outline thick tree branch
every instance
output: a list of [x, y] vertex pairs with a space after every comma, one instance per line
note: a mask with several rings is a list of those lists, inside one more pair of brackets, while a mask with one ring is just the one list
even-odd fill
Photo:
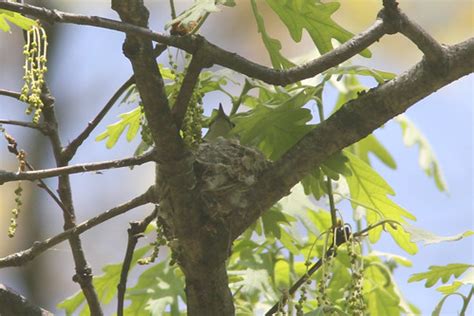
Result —
[[[157, 154], [161, 161], [173, 161], [182, 159], [187, 153], [177, 128], [173, 120], [164, 86], [164, 82], [155, 59], [151, 40], [128, 33], [127, 33], [123, 48], [124, 54], [131, 61], [137, 87], [142, 101], [146, 118], [157, 150]], [[117, 11], [124, 22], [130, 23], [142, 27], [147, 27], [149, 13], [141, 1], [112, 1], [112, 8]]]
[[143, 237], [143, 233], [147, 227], [157, 216], [158, 209], [156, 207], [153, 212], [142, 220], [138, 222], [130, 222], [130, 227], [127, 232], [128, 232], [128, 239], [126, 253], [123, 261], [119, 284], [117, 286], [118, 291], [117, 296], [117, 316], [124, 316], [123, 311], [125, 296], [128, 274], [133, 258], [133, 254], [139, 238]]
[[24, 172], [7, 172], [0, 170], [0, 185], [6, 182], [22, 180], [35, 180], [59, 176], [63, 176], [78, 173], [88, 172], [109, 169], [120, 168], [140, 165], [154, 160], [154, 156], [155, 152], [152, 150], [142, 155], [118, 160], [114, 160], [95, 163], [89, 163], [77, 165], [73, 165], [55, 168]]
[[356, 99], [349, 102], [325, 121], [320, 124], [305, 136], [278, 161], [264, 173], [252, 188], [248, 191], [247, 204], [253, 206], [245, 211], [245, 216], [240, 216], [237, 212], [231, 220], [234, 225], [232, 229], [234, 239], [238, 236], [265, 211], [281, 198], [289, 193], [291, 188], [316, 166], [323, 162], [332, 155], [346, 147], [362, 139], [394, 117], [403, 112], [420, 100], [452, 82], [474, 72], [474, 37], [466, 41], [447, 48], [446, 55], [448, 71], [443, 75], [429, 62], [425, 58], [411, 69], [394, 79], [361, 95]]
[[26, 316], [53, 316], [52, 313], [40, 307], [35, 305], [30, 302], [24, 297], [13, 290], [0, 283], [0, 315], [7, 316], [23, 315]]
[[27, 14], [52, 23], [57, 22], [87, 25], [114, 30], [150, 39], [157, 42], [182, 49], [192, 54], [199, 48], [203, 51], [210, 63], [220, 65], [248, 76], [268, 83], [282, 86], [316, 76], [324, 71], [337, 65], [362, 51], [381, 38], [387, 31], [385, 26], [381, 19], [377, 19], [374, 24], [365, 31], [339, 46], [339, 47], [308, 63], [285, 70], [277, 70], [260, 65], [236, 54], [225, 50], [211, 43], [199, 36], [169, 36], [154, 32], [142, 25], [131, 25], [127, 19], [123, 22], [94, 16], [87, 16], [79, 15], [27, 5], [21, 5], [13, 3], [0, 3], [0, 8]]
[[87, 139], [90, 134], [101, 121], [123, 93], [134, 83], [134, 76], [132, 75], [129, 79], [122, 84], [93, 120], [89, 122], [87, 126], [67, 147], [63, 149], [63, 155], [66, 159], [70, 160], [75, 154], [80, 145]]
[[154, 203], [157, 201], [157, 197], [155, 196], [154, 187], [152, 187], [143, 194], [127, 202], [98, 215], [61, 233], [42, 242], [35, 242], [31, 248], [12, 254], [0, 259], [0, 268], [16, 266], [20, 266], [32, 260], [39, 255], [63, 241], [69, 239], [73, 236], [78, 236], [84, 232], [110, 219], [147, 203]]

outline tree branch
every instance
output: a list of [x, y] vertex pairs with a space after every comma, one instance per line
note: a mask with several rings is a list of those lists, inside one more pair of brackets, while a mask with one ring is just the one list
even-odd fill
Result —
[[[159, 165], [156, 183], [159, 191], [166, 186], [170, 191], [169, 195], [172, 196], [175, 209], [175, 218], [183, 230], [191, 231], [196, 224], [195, 219], [201, 216], [193, 211], [196, 209], [195, 196], [196, 179], [194, 169], [194, 157], [184, 143], [175, 124], [169, 105], [162, 76], [153, 54], [151, 40], [137, 36], [128, 32], [123, 47], [124, 54], [131, 62], [136, 80], [136, 85], [141, 98], [145, 114], [156, 148]], [[149, 13], [142, 0], [112, 0], [112, 7], [120, 16], [123, 21], [144, 27], [148, 26]]]
[[[92, 282], [92, 271], [88, 263], [84, 253], [79, 235], [72, 234], [69, 238], [69, 242], [75, 266], [75, 273], [73, 277], [73, 281], [78, 283], [86, 299], [91, 315], [101, 316], [103, 313], [96, 291]], [[58, 123], [54, 108], [54, 100], [46, 83], [44, 83], [42, 89], [43, 111], [42, 111], [45, 123], [52, 128], [48, 136], [50, 140], [55, 160], [57, 167], [64, 167], [70, 162], [62, 156], [62, 147], [58, 129]], [[76, 227], [76, 220], [69, 175], [62, 175], [58, 177], [58, 195], [64, 207], [63, 216], [64, 223], [63, 228], [66, 230]]]
[[[127, 33], [123, 48], [124, 54], [130, 61], [132, 65], [136, 83], [143, 105], [145, 114], [160, 160], [167, 161], [175, 161], [181, 159], [187, 155], [184, 144], [174, 123], [170, 109], [167, 96], [165, 91], [164, 82], [155, 59], [151, 40], [128, 33]], [[117, 11], [124, 22], [131, 23], [144, 28], [148, 27], [148, 19], [149, 13], [141, 1], [112, 1], [112, 8]]]
[[63, 149], [63, 155], [66, 159], [70, 160], [74, 155], [79, 147], [101, 121], [123, 93], [134, 83], [134, 76], [132, 75], [129, 79], [122, 84], [93, 120], [89, 122], [87, 126], [67, 147]]
[[101, 170], [127, 167], [140, 165], [154, 160], [155, 151], [151, 150], [144, 154], [139, 156], [116, 160], [107, 161], [95, 163], [89, 163], [77, 165], [73, 165], [55, 168], [24, 172], [7, 172], [0, 170], [0, 185], [7, 182], [22, 180], [36, 180], [59, 176], [63, 176], [78, 173], [88, 172]]
[[157, 42], [182, 49], [193, 55], [199, 47], [204, 52], [210, 63], [220, 65], [248, 76], [268, 83], [282, 86], [316, 76], [324, 71], [337, 65], [362, 51], [381, 38], [387, 31], [386, 27], [381, 19], [377, 19], [372, 26], [365, 31], [355, 36], [350, 40], [342, 44], [337, 48], [308, 63], [285, 70], [277, 70], [260, 65], [236, 54], [225, 50], [209, 42], [201, 36], [169, 36], [154, 32], [144, 26], [132, 25], [127, 20], [123, 22], [94, 16], [86, 16], [68, 13], [34, 6], [0, 2], [0, 8], [27, 14], [52, 23], [56, 22], [86, 25], [114, 30], [141, 37], [150, 39]]
[[52, 313], [31, 303], [24, 297], [13, 290], [0, 283], [0, 315], [9, 316], [19, 315], [36, 316], [53, 316]]
[[120, 281], [117, 287], [118, 291], [117, 298], [117, 316], [123, 316], [124, 298], [125, 298], [126, 286], [128, 275], [129, 270], [131, 265], [134, 251], [139, 238], [143, 237], [143, 233], [146, 229], [149, 224], [156, 218], [157, 214], [157, 208], [155, 208], [153, 212], [142, 220], [138, 222], [130, 222], [130, 227], [127, 232], [128, 232], [128, 238], [127, 247], [121, 270]]
[[31, 248], [12, 254], [0, 259], [0, 268], [16, 266], [20, 266], [25, 264], [52, 247], [74, 236], [78, 236], [84, 232], [110, 219], [142, 205], [149, 203], [153, 203], [157, 201], [157, 197], [155, 196], [154, 187], [150, 187], [145, 193], [127, 202], [98, 215], [61, 233], [42, 242], [35, 242]]
[[199, 49], [193, 57], [188, 67], [177, 97], [174, 105], [172, 109], [172, 113], [174, 118], [175, 123], [178, 129], [181, 128], [182, 123], [186, 113], [189, 102], [193, 94], [194, 89], [199, 79], [199, 76], [204, 65], [205, 58]]
[[383, 0], [384, 8], [379, 15], [381, 15], [387, 27], [388, 33], [392, 34], [395, 33], [400, 32], [414, 43], [425, 55], [427, 60], [437, 66], [440, 71], [445, 71], [445, 61], [446, 53], [444, 47], [440, 44], [428, 33], [419, 25], [413, 21], [399, 9], [397, 0]]
[[461, 43], [447, 48], [446, 53], [448, 72], [442, 75], [425, 58], [409, 70], [396, 78], [361, 95], [356, 99], [349, 102], [325, 121], [320, 124], [305, 136], [265, 172], [248, 192], [246, 196], [246, 205], [252, 205], [245, 212], [233, 214], [231, 221], [234, 226], [232, 230], [234, 239], [238, 236], [265, 211], [281, 198], [289, 193], [291, 188], [316, 166], [320, 164], [332, 155], [365, 137], [394, 117], [403, 112], [420, 100], [452, 82], [474, 71], [474, 37]]
[[[21, 94], [17, 92], [3, 89], [0, 89], [0, 95], [7, 96], [15, 99], [18, 100], [20, 99]], [[1, 6], [1, 2], [0, 4]]]
[[46, 135], [51, 131], [44, 124], [40, 124], [29, 122], [24, 121], [8, 120], [0, 119], [0, 124], [11, 125], [20, 126], [38, 130], [39, 131], [44, 135]]
[[[398, 222], [391, 220], [385, 220], [369, 226], [362, 230], [352, 234], [350, 231], [347, 231], [346, 226], [333, 227], [336, 236], [334, 239], [336, 242], [336, 246], [332, 245], [328, 248], [324, 255], [324, 259], [328, 259], [329, 257], [337, 255], [337, 247], [338, 247], [348, 241], [351, 234], [353, 238], [358, 238], [364, 236], [366, 236], [367, 232], [379, 226], [387, 224], [392, 225], [399, 224]], [[324, 260], [321, 258], [309, 268], [306, 273], [299, 278], [290, 288], [288, 291], [288, 296], [292, 297], [296, 292], [306, 281], [310, 279], [313, 274], [322, 266]], [[277, 312], [280, 306], [286, 304], [286, 296], [284, 296], [274, 305], [266, 312], [265, 316], [270, 316]]]

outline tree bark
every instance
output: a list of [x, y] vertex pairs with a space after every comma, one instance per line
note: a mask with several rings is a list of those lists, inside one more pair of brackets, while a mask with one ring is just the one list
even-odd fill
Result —
[[24, 297], [16, 293], [11, 289], [0, 283], [0, 315], [5, 316], [16, 316], [20, 315], [25, 316], [52, 316], [52, 313], [35, 305], [30, 302]]
[[235, 314], [232, 294], [228, 286], [228, 280], [225, 261], [216, 265], [214, 262], [203, 262], [201, 265], [192, 267], [192, 272], [186, 274], [186, 289], [185, 289], [187, 300], [187, 312], [189, 316], [230, 316]]

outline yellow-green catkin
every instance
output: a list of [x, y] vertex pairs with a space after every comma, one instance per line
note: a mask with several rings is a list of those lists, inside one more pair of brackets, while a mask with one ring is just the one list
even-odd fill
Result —
[[[19, 181], [16, 190], [14, 191], [15, 197], [15, 201], [16, 207], [11, 210], [11, 214], [10, 223], [8, 230], [8, 235], [11, 239], [15, 236], [17, 225], [17, 220], [19, 216], [21, 209], [22, 203], [21, 199], [23, 190], [21, 181]], [[17, 171], [22, 172], [26, 170], [26, 154], [23, 150], [19, 150], [17, 157], [19, 162], [19, 167]]]
[[161, 247], [167, 244], [167, 241], [164, 235], [164, 231], [163, 226], [160, 222], [161, 221], [157, 220], [156, 233], [156, 237], [154, 242], [150, 243], [150, 245], [154, 247], [153, 248], [152, 254], [148, 257], [140, 259], [137, 262], [138, 264], [143, 265], [149, 264], [154, 262], [157, 258]]
[[350, 236], [348, 241], [346, 244], [349, 258], [350, 258], [352, 276], [351, 280], [352, 280], [351, 284], [349, 288], [347, 300], [348, 304], [348, 308], [351, 315], [359, 316], [363, 316], [365, 313], [366, 306], [363, 295], [363, 284], [364, 280], [363, 275], [363, 260], [361, 256], [357, 251], [357, 248], [360, 247], [359, 242], [352, 236]]
[[29, 115], [33, 112], [33, 122], [38, 123], [41, 117], [42, 109], [44, 105], [41, 96], [42, 88], [44, 84], [44, 76], [47, 71], [46, 63], [47, 61], [47, 49], [48, 45], [46, 32], [37, 21], [37, 25], [32, 26], [30, 30], [27, 31], [26, 40], [23, 52], [25, 57], [24, 72], [24, 85], [21, 91], [20, 100], [28, 103], [28, 107], [25, 112]]
[[[186, 145], [193, 147], [202, 142], [203, 114], [203, 100], [202, 102], [203, 95], [199, 79], [195, 87], [189, 102], [185, 116], [182, 123], [180, 133]], [[171, 72], [174, 76], [175, 86], [174, 92], [170, 96], [171, 102], [175, 103], [178, 92], [182, 85], [186, 71], [191, 59], [192, 54], [186, 54], [185, 56], [186, 64], [185, 69], [181, 72], [178, 71], [178, 66], [174, 60], [172, 55], [168, 52], [168, 56]]]

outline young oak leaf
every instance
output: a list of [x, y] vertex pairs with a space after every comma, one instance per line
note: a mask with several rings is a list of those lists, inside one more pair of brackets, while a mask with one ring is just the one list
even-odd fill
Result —
[[196, 0], [195, 3], [177, 17], [165, 25], [165, 29], [167, 29], [172, 25], [180, 24], [186, 26], [197, 21], [209, 13], [216, 12], [220, 11], [218, 5], [222, 5], [231, 7], [235, 6], [235, 0]]
[[305, 124], [312, 119], [311, 111], [302, 107], [313, 98], [316, 88], [307, 88], [292, 96], [287, 97], [283, 101], [279, 99], [260, 103], [253, 109], [234, 117], [233, 121], [236, 125], [232, 132], [239, 135], [241, 143], [258, 147], [267, 157], [273, 160], [277, 159], [300, 139], [312, 129], [312, 126]]
[[[104, 274], [93, 277], [93, 284], [97, 292], [98, 297], [102, 304], [108, 304], [115, 296], [117, 292], [117, 285], [120, 279], [120, 274], [122, 267], [122, 263], [118, 263], [116, 264], [110, 264], [103, 267]], [[68, 316], [72, 314], [85, 303], [85, 298], [82, 291], [80, 291], [58, 304], [58, 308], [64, 309]], [[150, 246], [146, 246], [139, 249], [135, 250], [132, 259], [130, 268], [133, 268], [137, 263], [138, 259], [142, 258], [151, 248]], [[88, 309], [85, 305], [81, 310], [80, 315], [89, 315]]]
[[447, 283], [452, 276], [457, 278], [465, 272], [470, 268], [474, 267], [474, 265], [470, 264], [457, 263], [453, 263], [445, 266], [430, 266], [429, 271], [420, 273], [413, 274], [408, 280], [408, 282], [414, 282], [426, 280], [425, 287], [431, 287], [435, 284], [440, 280], [443, 284]]
[[282, 69], [289, 68], [295, 65], [280, 53], [282, 46], [279, 40], [270, 37], [265, 28], [264, 20], [258, 11], [257, 4], [255, 0], [251, 1], [252, 8], [257, 24], [258, 31], [261, 35], [262, 40], [270, 56], [271, 61], [272, 65], [275, 69]]
[[142, 116], [142, 112], [140, 107], [136, 107], [136, 108], [128, 112], [118, 115], [122, 119], [117, 122], [113, 124], [107, 126], [106, 131], [98, 135], [95, 140], [97, 141], [101, 141], [107, 138], [106, 145], [108, 149], [112, 148], [117, 142], [119, 138], [122, 134], [128, 127], [128, 130], [126, 134], [126, 138], [129, 142], [134, 139], [137, 134], [139, 129]]
[[[276, 0], [265, 0], [269, 5], [287, 27], [291, 36], [295, 42], [300, 42], [302, 37], [302, 30], [306, 29], [320, 53], [323, 54], [334, 49], [330, 39], [335, 39], [341, 43], [344, 43], [353, 37], [352, 33], [344, 29], [331, 19], [331, 15], [339, 9], [340, 3], [335, 2], [323, 3], [319, 1], [298, 1]], [[360, 53], [363, 57], [371, 57], [370, 51], [367, 48]]]
[[456, 241], [460, 240], [469, 236], [474, 235], [474, 231], [470, 230], [451, 236], [439, 236], [431, 232], [413, 226], [405, 223], [402, 225], [405, 231], [410, 234], [410, 240], [413, 242], [422, 242], [425, 246], [427, 245], [439, 243], [443, 242]]
[[438, 291], [446, 295], [451, 294], [457, 291], [461, 286], [466, 285], [474, 285], [474, 268], [470, 268], [467, 272], [465, 272], [463, 276], [460, 278], [456, 280], [451, 284], [441, 286], [436, 289]]
[[433, 177], [437, 188], [441, 191], [447, 191], [447, 186], [444, 179], [437, 159], [427, 139], [420, 131], [411, 120], [408, 119], [405, 115], [401, 114], [393, 119], [399, 123], [402, 129], [404, 143], [408, 148], [416, 144], [419, 148], [419, 165], [429, 177]]
[[38, 24], [33, 20], [26, 17], [18, 13], [9, 11], [8, 10], [0, 9], [0, 30], [4, 31], [5, 32], [9, 32], [10, 30], [10, 25], [6, 22], [8, 21], [21, 28], [25, 30], [29, 30], [32, 26], [34, 26]]
[[162, 261], [142, 273], [139, 278], [137, 283], [133, 288], [127, 289], [127, 293], [126, 298], [132, 302], [124, 311], [124, 315], [164, 315], [166, 308], [175, 311], [174, 315], [179, 314], [179, 307], [178, 302], [185, 299], [184, 286], [184, 277], [178, 268], [169, 265], [169, 261]]
[[[366, 217], [368, 226], [374, 224], [381, 220], [390, 219], [400, 223], [404, 223], [406, 219], [416, 220], [415, 216], [392, 201], [387, 195], [394, 195], [394, 191], [382, 177], [369, 165], [353, 154], [346, 150], [344, 154], [349, 160], [348, 164], [351, 170], [352, 175], [346, 177], [352, 199], [358, 203], [351, 202], [354, 209], [358, 206], [367, 206], [367, 212]], [[396, 230], [387, 224], [386, 229], [398, 245], [410, 254], [415, 254], [417, 251], [417, 245], [410, 241], [410, 235], [398, 226]], [[369, 238], [372, 243], [376, 242], [380, 238], [382, 227], [369, 230]]]

